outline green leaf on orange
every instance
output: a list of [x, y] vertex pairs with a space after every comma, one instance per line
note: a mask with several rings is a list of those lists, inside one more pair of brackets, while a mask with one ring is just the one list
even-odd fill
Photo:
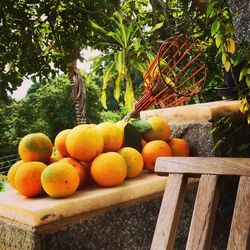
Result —
[[152, 128], [150, 124], [146, 121], [145, 121], [138, 119], [133, 119], [132, 121], [131, 119], [131, 124], [136, 128], [139, 133], [142, 133], [146, 131], [151, 129]]
[[129, 123], [128, 122], [124, 128], [124, 147], [130, 147], [134, 148], [140, 152], [141, 152], [142, 148], [141, 142], [141, 138], [140, 134], [137, 130], [132, 124]]

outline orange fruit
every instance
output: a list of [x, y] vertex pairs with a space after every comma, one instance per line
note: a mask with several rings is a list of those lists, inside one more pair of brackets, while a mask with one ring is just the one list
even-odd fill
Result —
[[35, 161], [40, 161], [45, 163], [48, 162], [51, 156], [53, 151], [53, 147], [52, 143], [48, 137], [45, 134], [41, 133], [33, 133], [27, 135], [22, 138], [19, 144], [18, 148], [18, 152], [19, 154], [21, 159], [26, 162]]
[[18, 161], [12, 165], [8, 171], [8, 172], [7, 176], [8, 182], [12, 187], [16, 189], [15, 182], [15, 176], [18, 169], [23, 163], [24, 165], [24, 161], [22, 160], [20, 160]]
[[103, 137], [101, 133], [96, 127], [95, 125], [89, 125], [85, 124], [83, 125], [79, 125], [72, 129], [68, 135], [66, 141], [66, 147], [71, 157], [83, 162], [87, 161], [91, 161], [93, 159], [102, 152], [104, 145], [104, 141]]
[[169, 145], [172, 151], [174, 157], [175, 156], [182, 156], [184, 157], [189, 156], [190, 152], [190, 148], [189, 144], [185, 139], [177, 138], [171, 138], [168, 142]]
[[103, 152], [116, 151], [120, 149], [122, 147], [123, 143], [123, 133], [119, 127], [115, 123], [107, 122], [103, 122], [98, 125], [97, 128], [101, 133], [103, 135], [104, 141], [104, 145]]
[[142, 155], [144, 162], [144, 167], [149, 170], [154, 171], [155, 167], [155, 164], [157, 157], [172, 156], [172, 152], [170, 147], [167, 142], [160, 140], [156, 140], [154, 141], [149, 142], [143, 147], [142, 151]]
[[93, 161], [91, 165], [91, 174], [95, 182], [102, 186], [108, 187], [113, 186], [115, 186], [121, 184], [124, 180], [126, 176], [127, 172], [127, 167], [126, 163], [124, 159], [119, 153], [115, 152], [106, 152], [108, 153], [103, 153], [97, 156]]
[[117, 152], [120, 154], [124, 157], [127, 167], [127, 173], [126, 178], [132, 178], [136, 177], [142, 172], [143, 166], [144, 165], [142, 156], [140, 152], [139, 152], [135, 149], [131, 147], [123, 147]]
[[122, 132], [124, 132], [124, 129], [127, 123], [125, 120], [121, 120], [115, 123], [118, 127], [119, 127]]
[[76, 169], [80, 179], [79, 186], [79, 188], [82, 187], [86, 180], [86, 170], [83, 164], [74, 159], [70, 157], [67, 157], [62, 159], [59, 161], [69, 163], [71, 165]]
[[27, 197], [33, 197], [41, 194], [44, 193], [41, 183], [41, 175], [44, 169], [46, 169], [47, 165], [41, 162], [35, 161], [31, 162], [27, 162], [22, 164], [18, 169], [15, 176], [15, 186], [18, 191], [22, 194]]
[[72, 129], [66, 129], [57, 134], [57, 136], [55, 138], [54, 144], [57, 152], [61, 155], [61, 156], [66, 157], [70, 156], [69, 152], [67, 151], [66, 144], [66, 140], [68, 135], [71, 130]]
[[66, 162], [60, 161], [50, 165], [42, 172], [41, 179], [42, 186], [45, 191], [49, 196], [57, 198], [66, 197], [73, 194], [77, 189], [79, 185], [80, 179], [76, 169], [71, 165]]
[[47, 164], [49, 165], [53, 163], [57, 162], [62, 159], [64, 158], [60, 155], [58, 153], [57, 155], [53, 155], [49, 160]]
[[170, 128], [167, 121], [163, 117], [159, 117], [155, 116], [147, 119], [147, 122], [150, 124], [151, 128], [143, 133], [143, 137], [146, 142], [152, 141], [155, 140], [160, 140], [167, 141], [170, 137], [171, 133]]

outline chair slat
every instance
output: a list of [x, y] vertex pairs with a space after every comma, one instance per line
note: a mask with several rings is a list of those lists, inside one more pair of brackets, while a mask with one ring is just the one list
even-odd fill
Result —
[[246, 176], [250, 176], [250, 158], [238, 158], [216, 157], [159, 157], [156, 162], [156, 167], [155, 167], [157, 174], [162, 175], [167, 175], [168, 173], [191, 174], [203, 174], [226, 175], [233, 175]]
[[241, 250], [245, 249], [246, 250], [250, 249], [250, 177], [241, 176], [240, 179], [237, 194], [234, 211], [233, 216], [230, 232], [227, 249], [230, 250]]
[[165, 190], [160, 211], [159, 214], [156, 227], [151, 247], [151, 250], [159, 250], [172, 249], [174, 244], [175, 238], [176, 233], [180, 216], [180, 214], [184, 198], [184, 195], [187, 184], [187, 179], [184, 175], [180, 174], [171, 175], [170, 173], [168, 180]]
[[202, 175], [200, 179], [193, 212], [186, 248], [187, 250], [191, 250], [196, 249], [196, 250], [203, 249], [209, 249], [212, 232], [218, 200], [219, 194], [217, 184], [218, 176], [214, 175]]

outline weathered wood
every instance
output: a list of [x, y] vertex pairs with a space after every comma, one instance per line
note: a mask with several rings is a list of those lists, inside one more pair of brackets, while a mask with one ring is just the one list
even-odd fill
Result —
[[159, 250], [172, 249], [174, 244], [175, 238], [176, 233], [180, 216], [180, 214], [184, 198], [184, 195], [187, 184], [187, 179], [184, 175], [180, 174], [171, 175], [170, 173], [164, 194], [163, 199], [158, 218], [156, 228], [151, 246], [151, 250]]
[[214, 175], [202, 175], [200, 179], [193, 212], [186, 248], [188, 250], [210, 249], [210, 243], [212, 235], [212, 231], [214, 223], [215, 216], [218, 200], [219, 194], [217, 184], [218, 176]]
[[211, 157], [159, 157], [156, 162], [156, 170], [157, 174], [162, 175], [167, 175], [168, 173], [191, 174], [203, 174], [226, 175], [231, 175], [250, 176], [250, 158], [243, 158]]
[[241, 250], [246, 249], [244, 250], [250, 249], [250, 177], [241, 176], [240, 179], [237, 194], [234, 211], [233, 216], [230, 232], [227, 249], [229, 250], [233, 250], [237, 249]]

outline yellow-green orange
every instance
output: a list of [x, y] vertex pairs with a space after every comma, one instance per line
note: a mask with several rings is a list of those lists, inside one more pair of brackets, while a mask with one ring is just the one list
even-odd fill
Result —
[[151, 128], [143, 133], [143, 137], [146, 142], [152, 141], [155, 140], [160, 140], [167, 141], [170, 137], [171, 133], [170, 128], [167, 121], [163, 117], [159, 117], [155, 116], [147, 119], [147, 122], [150, 124]]
[[8, 182], [12, 187], [16, 189], [15, 182], [15, 176], [18, 169], [23, 163], [24, 165], [24, 161], [22, 160], [20, 160], [18, 161], [11, 166], [8, 172], [7, 176]]
[[33, 197], [39, 195], [43, 193], [43, 189], [41, 183], [41, 175], [44, 169], [46, 169], [47, 165], [41, 162], [35, 161], [31, 162], [27, 162], [22, 164], [18, 169], [15, 176], [15, 186], [18, 191], [22, 194], [27, 197]]
[[45, 163], [48, 162], [51, 156], [53, 151], [53, 147], [52, 143], [48, 137], [45, 134], [41, 133], [32, 133], [23, 137], [20, 142], [18, 148], [18, 152], [20, 156], [21, 159], [26, 162], [33, 161], [40, 161]]
[[114, 123], [108, 122], [103, 122], [98, 125], [97, 128], [101, 133], [104, 139], [104, 145], [103, 152], [115, 151], [119, 150], [122, 146], [123, 142], [123, 133], [119, 126]]
[[48, 166], [43, 172], [41, 176], [42, 187], [49, 196], [57, 198], [66, 197], [73, 194], [77, 189], [79, 185], [80, 179], [76, 169], [71, 165], [67, 162], [59, 161]]
[[66, 141], [66, 147], [71, 157], [83, 162], [87, 161], [91, 161], [93, 159], [102, 152], [104, 144], [104, 140], [102, 135], [100, 131], [93, 125], [89, 125], [85, 124], [83, 125], [79, 125], [72, 129], [68, 135]]
[[124, 157], [127, 167], [127, 173], [126, 178], [133, 178], [138, 176], [141, 172], [143, 168], [143, 159], [141, 154], [135, 149], [131, 147], [123, 147], [117, 152], [120, 154]]
[[91, 174], [95, 182], [102, 186], [108, 187], [113, 186], [115, 186], [121, 184], [124, 180], [126, 176], [127, 172], [127, 167], [126, 163], [124, 159], [119, 153], [115, 152], [106, 152], [108, 153], [103, 153], [97, 156], [93, 161], [91, 165]]

